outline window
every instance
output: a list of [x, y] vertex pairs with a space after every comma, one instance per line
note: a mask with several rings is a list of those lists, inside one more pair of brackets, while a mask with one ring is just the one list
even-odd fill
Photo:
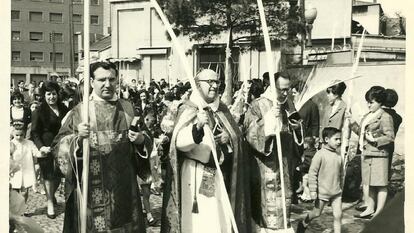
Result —
[[78, 36], [80, 36], [76, 33], [72, 35], [74, 36], [72, 37], [73, 39], [74, 44], [75, 48], [75, 50], [78, 44]]
[[99, 0], [90, 0], [90, 4], [93, 5], [99, 5]]
[[29, 12], [29, 21], [36, 22], [42, 22], [42, 18], [43, 16], [42, 12]]
[[82, 23], [82, 15], [80, 14], [73, 14], [72, 21], [75, 23]]
[[29, 12], [29, 21], [36, 22], [42, 22], [43, 14], [42, 12]]
[[[219, 74], [220, 72], [220, 76], [219, 78], [224, 81], [225, 72], [225, 60], [226, 56], [224, 47], [220, 47], [222, 48], [200, 48], [199, 51], [199, 68], [209, 68], [213, 70], [216, 70]], [[234, 67], [233, 71], [235, 78], [235, 80], [238, 80], [238, 59], [240, 51], [236, 48], [232, 52], [232, 57], [235, 62], [234, 63]]]
[[63, 14], [61, 13], [50, 13], [49, 16], [49, 21], [55, 23], [62, 23], [63, 21]]
[[[63, 53], [56, 52], [55, 54], [56, 58], [56, 62], [60, 62], [60, 63], [64, 61], [63, 57]], [[50, 53], [50, 62], [53, 62], [53, 53]]]
[[12, 10], [11, 13], [11, 20], [20, 20], [20, 11], [16, 10]]
[[12, 61], [20, 61], [21, 60], [20, 51], [12, 51]]
[[49, 2], [56, 3], [63, 3], [63, 0], [49, 0]]
[[13, 41], [17, 41], [21, 40], [20, 31], [12, 31], [12, 32], [11, 36]]
[[55, 32], [54, 34], [55, 42], [63, 42], [64, 41], [63, 37], [63, 33], [57, 33]]
[[353, 13], [355, 14], [359, 14], [357, 15], [361, 14], [364, 14], [368, 12], [368, 6], [364, 5], [366, 6], [357, 6], [353, 7]]
[[43, 61], [43, 52], [30, 52], [30, 61]]
[[91, 15], [90, 20], [90, 24], [93, 25], [98, 25], [99, 23], [99, 17], [95, 15]]
[[75, 52], [74, 55], [74, 59], [75, 63], [78, 63], [79, 57], [79, 53]]
[[29, 37], [30, 41], [43, 41], [43, 32], [30, 32], [30, 36]]

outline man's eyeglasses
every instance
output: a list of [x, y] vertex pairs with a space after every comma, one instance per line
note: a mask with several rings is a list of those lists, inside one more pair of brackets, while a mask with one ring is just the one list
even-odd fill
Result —
[[220, 80], [199, 80], [199, 82], [204, 82], [208, 83], [210, 87], [214, 85], [212, 84], [217, 84], [215, 85], [220, 86], [221, 82]]
[[282, 88], [284, 89], [277, 88], [278, 91], [283, 93], [291, 91], [291, 88]]

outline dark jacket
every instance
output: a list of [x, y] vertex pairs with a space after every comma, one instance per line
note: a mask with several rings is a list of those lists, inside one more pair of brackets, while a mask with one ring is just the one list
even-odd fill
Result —
[[57, 134], [61, 126], [61, 122], [64, 117], [68, 111], [67, 107], [62, 104], [58, 105], [59, 112], [59, 116], [56, 115], [47, 103], [43, 102], [39, 107], [33, 114], [32, 119], [31, 133], [32, 139], [39, 150], [43, 146], [50, 146], [54, 138]]
[[383, 108], [383, 110], [391, 116], [393, 120], [393, 124], [394, 130], [395, 135], [396, 135], [402, 122], [402, 117], [393, 109], [387, 108]]
[[302, 172], [304, 174], [308, 173], [312, 160], [312, 159], [317, 151], [316, 148], [307, 148], [309, 149], [304, 149], [303, 155], [304, 159], [300, 165], [299, 166], [300, 172]]
[[320, 125], [319, 118], [320, 120], [318, 106], [310, 99], [304, 104], [298, 112], [300, 116], [303, 121], [304, 135], [304, 137], [318, 137], [319, 135], [319, 129]]

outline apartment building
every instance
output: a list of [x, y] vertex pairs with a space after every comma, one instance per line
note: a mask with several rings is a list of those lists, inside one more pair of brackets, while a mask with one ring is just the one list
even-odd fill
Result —
[[[12, 83], [16, 83], [21, 80], [27, 82], [45, 80], [49, 79], [52, 74], [56, 73], [63, 78], [73, 76], [73, 69], [77, 64], [77, 53], [78, 41], [76, 33], [82, 34], [83, 28], [83, 0], [11, 0], [11, 77]], [[104, 33], [104, 0], [90, 0], [90, 36], [92, 40], [98, 40]]]

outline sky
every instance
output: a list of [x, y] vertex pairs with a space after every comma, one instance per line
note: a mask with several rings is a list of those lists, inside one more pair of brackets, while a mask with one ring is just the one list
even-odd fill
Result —
[[[377, 0], [378, 3], [380, 3], [385, 14], [386, 14], [391, 17], [395, 16], [395, 12], [396, 12], [400, 11], [403, 16], [407, 16], [407, 12], [408, 12], [407, 8], [408, 2], [412, 1], [410, 0]], [[373, 0], [368, 0], [371, 1]]]

